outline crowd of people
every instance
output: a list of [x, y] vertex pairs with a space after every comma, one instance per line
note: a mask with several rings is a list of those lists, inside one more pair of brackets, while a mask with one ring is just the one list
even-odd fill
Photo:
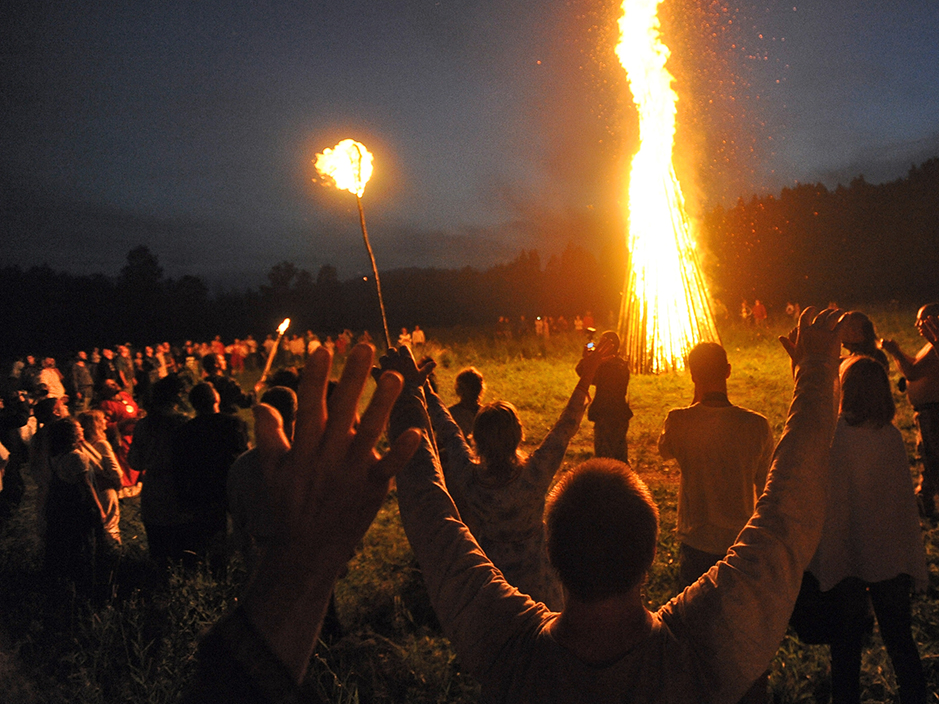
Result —
[[[257, 407], [258, 463], [286, 479], [278, 494], [300, 493], [281, 518], [284, 542], [263, 556], [258, 575], [242, 604], [220, 621], [201, 645], [201, 666], [189, 700], [222, 694], [241, 701], [276, 701], [285, 696], [297, 698], [332, 587], [396, 475], [399, 511], [441, 625], [465, 666], [480, 680], [486, 701], [766, 701], [766, 670], [790, 621], [828, 623], [834, 702], [859, 701], [859, 658], [871, 602], [896, 673], [902, 703], [928, 701], [922, 666], [911, 632], [911, 589], [925, 583], [925, 558], [919, 521], [933, 499], [929, 460], [916, 495], [900, 433], [893, 424], [894, 402], [882, 360], [852, 351], [873, 330], [864, 314], [807, 308], [790, 335], [779, 339], [791, 361], [796, 385], [786, 426], [777, 444], [763, 415], [732, 405], [726, 393], [731, 367], [721, 346], [704, 342], [688, 355], [695, 395], [691, 406], [669, 412], [658, 444], [662, 456], [676, 460], [682, 473], [679, 501], [681, 592], [657, 612], [647, 611], [640, 590], [657, 548], [658, 510], [647, 488], [625, 462], [597, 456], [563, 475], [546, 498], [557, 458], [580, 423], [599, 369], [616, 356], [615, 340], [605, 337], [583, 355], [578, 383], [555, 428], [529, 458], [519, 454], [522, 427], [511, 403], [480, 404], [484, 383], [477, 369], [465, 370], [457, 379], [460, 412], [477, 407], [470, 433], [442, 403], [435, 389], [432, 358], [416, 360], [407, 346], [387, 351], [374, 372], [370, 348], [354, 348], [328, 408], [323, 404], [331, 358], [316, 354], [300, 388], [298, 425], [291, 444], [276, 410]], [[939, 304], [921, 309], [916, 325], [927, 341], [915, 358], [884, 340], [910, 385], [924, 458], [931, 452], [927, 388], [939, 381]], [[370, 370], [379, 384], [358, 426], [353, 411]], [[371, 449], [388, 421], [391, 448], [382, 459]], [[810, 595], [813, 582], [826, 599], [821, 611]]]
[[[778, 443], [765, 416], [732, 404], [726, 391], [732, 365], [719, 343], [699, 343], [686, 358], [694, 390], [691, 405], [668, 412], [658, 442], [659, 454], [681, 471], [678, 497], [679, 593], [656, 613], [647, 610], [641, 591], [657, 545], [658, 509], [648, 489], [628, 465], [629, 368], [616, 333], [587, 334], [573, 392], [556, 423], [529, 455], [520, 450], [524, 429], [512, 402], [486, 401], [484, 376], [472, 366], [456, 375], [457, 403], [448, 407], [439, 396], [432, 358], [421, 355], [426, 337], [406, 329], [375, 366], [369, 344], [353, 344], [349, 330], [326, 343], [287, 349], [288, 363], [306, 362], [300, 373], [288, 367], [271, 376], [260, 400], [242, 389], [226, 370], [258, 363], [257, 352], [227, 351], [219, 339], [176, 356], [159, 344], [143, 391], [129, 347], [74, 358], [69, 389], [50, 358], [39, 367], [29, 358], [11, 376], [20, 386], [4, 396], [0, 439], [38, 484], [38, 520], [50, 576], [92, 587], [120, 545], [120, 499], [139, 494], [150, 555], [161, 571], [176, 563], [225, 571], [233, 543], [253, 576], [239, 605], [219, 622], [200, 646], [200, 667], [187, 701], [278, 701], [305, 697], [301, 685], [337, 580], [395, 478], [401, 518], [444, 632], [489, 701], [621, 701], [627, 690], [631, 701], [767, 701], [768, 666], [789, 622], [806, 641], [830, 643], [833, 702], [859, 702], [861, 649], [875, 614], [905, 703], [927, 701], [925, 678], [911, 629], [911, 593], [928, 582], [919, 518], [934, 517], [939, 470], [939, 303], [921, 308], [915, 323], [926, 342], [914, 357], [892, 340], [880, 341], [864, 313], [807, 308], [781, 344], [791, 360], [795, 384], [788, 420]], [[895, 360], [915, 410], [924, 470], [914, 493], [905, 447], [894, 420], [887, 351]], [[586, 415], [594, 424], [594, 458], [557, 477], [568, 447]], [[256, 447], [251, 448], [238, 408], [254, 408]], [[367, 410], [360, 417], [357, 402], [369, 375], [378, 383]], [[340, 382], [329, 382], [334, 351], [347, 355]], [[383, 458], [373, 449], [386, 427], [391, 445]]]

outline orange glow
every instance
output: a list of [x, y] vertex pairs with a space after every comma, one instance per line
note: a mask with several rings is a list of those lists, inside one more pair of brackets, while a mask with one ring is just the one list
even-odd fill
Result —
[[683, 195], [672, 164], [677, 95], [672, 88], [673, 78], [666, 68], [669, 50], [660, 40], [660, 26], [656, 14], [660, 0], [623, 0], [623, 15], [619, 21], [621, 37], [615, 52], [626, 72], [638, 111], [640, 146], [632, 161], [628, 194], [628, 224], [627, 245], [629, 260], [619, 322], [624, 348], [634, 372], [655, 373], [683, 368], [685, 355], [701, 340], [719, 340], [709, 303], [707, 290], [697, 259], [691, 223], [685, 209]]
[[315, 158], [315, 167], [320, 176], [331, 179], [338, 189], [349, 191], [359, 197], [363, 195], [365, 187], [372, 174], [373, 166], [373, 157], [363, 144], [351, 139], [344, 139], [331, 149], [327, 148]]
[[278, 325], [277, 331], [279, 335], [283, 335], [289, 327], [290, 322], [290, 318], [285, 318], [279, 326]]

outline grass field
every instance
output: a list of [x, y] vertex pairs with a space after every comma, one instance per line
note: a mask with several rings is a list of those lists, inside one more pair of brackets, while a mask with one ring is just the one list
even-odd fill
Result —
[[[203, 574], [187, 579], [175, 574], [168, 587], [159, 585], [146, 566], [144, 535], [135, 500], [122, 501], [125, 552], [114, 597], [96, 606], [49, 592], [41, 583], [31, 492], [0, 536], [0, 700], [12, 702], [173, 702], [192, 671], [196, 635], [236, 600], [245, 575], [236, 564], [221, 582]], [[311, 677], [327, 702], [477, 702], [479, 688], [464, 672], [440, 631], [400, 524], [393, 492], [336, 589], [340, 631], [318, 650]], [[436, 374], [442, 396], [453, 403], [453, 379], [463, 367], [472, 364], [486, 375], [486, 400], [506, 399], [518, 406], [524, 424], [527, 450], [538, 444], [554, 423], [576, 382], [574, 370], [582, 341], [573, 337], [508, 342], [444, 332], [429, 347], [439, 364]], [[629, 398], [635, 414], [629, 431], [630, 459], [661, 505], [662, 528], [657, 558], [646, 586], [648, 605], [654, 609], [673, 596], [678, 557], [674, 533], [678, 470], [658, 457], [654, 446], [667, 410], [691, 402], [691, 379], [685, 374], [634, 377]], [[786, 329], [782, 322], [768, 330], [728, 326], [721, 332], [733, 369], [728, 391], [732, 401], [767, 415], [778, 439], [783, 426], [792, 389], [788, 360], [775, 338]], [[789, 636], [783, 641], [772, 667], [770, 686], [775, 702], [826, 701], [829, 687], [827, 647], [805, 646]], [[914, 600], [914, 631], [933, 694], [939, 690], [939, 620], [936, 597], [939, 586], [939, 529], [928, 523], [924, 527], [930, 569], [930, 591]], [[877, 633], [864, 655], [862, 682], [864, 702], [895, 701], [895, 687], [889, 662]], [[911, 324], [915, 312], [886, 310], [872, 313], [879, 335], [895, 338], [910, 352], [921, 342]], [[586, 421], [569, 447], [563, 471], [592, 455], [592, 429]], [[897, 424], [906, 438], [911, 459], [915, 454], [912, 410], [899, 392]]]

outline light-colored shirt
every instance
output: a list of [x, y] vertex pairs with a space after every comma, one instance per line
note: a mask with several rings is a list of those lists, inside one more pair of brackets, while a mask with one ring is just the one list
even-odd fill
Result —
[[693, 548], [712, 554], [724, 554], [753, 513], [757, 497], [763, 491], [773, 452], [773, 435], [767, 419], [762, 415], [737, 406], [711, 406], [698, 403], [691, 406], [670, 411], [658, 441], [658, 449], [664, 459], [677, 459], [681, 473], [678, 502], [677, 533], [680, 541]]
[[919, 588], [925, 588], [927, 582], [926, 559], [906, 448], [900, 431], [891, 423], [879, 428], [848, 425], [844, 418], [839, 418], [831, 450], [830, 482], [824, 529], [818, 549], [809, 569], [819, 580], [822, 592], [831, 589], [846, 577], [855, 577], [871, 583], [887, 580], [902, 574], [909, 574]]

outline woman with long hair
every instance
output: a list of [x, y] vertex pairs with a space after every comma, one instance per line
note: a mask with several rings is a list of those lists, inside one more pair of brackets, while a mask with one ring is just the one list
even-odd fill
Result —
[[49, 428], [49, 452], [51, 472], [48, 496], [45, 507], [47, 523], [45, 560], [48, 572], [52, 575], [72, 580], [81, 589], [90, 588], [93, 580], [96, 552], [103, 537], [103, 526], [107, 517], [96, 492], [94, 480], [94, 461], [82, 448], [84, 437], [82, 427], [74, 418], [66, 417], [54, 421]]
[[926, 702], [925, 680], [917, 648], [911, 632], [911, 592], [914, 586], [924, 588], [927, 582], [925, 556], [907, 452], [901, 433], [893, 423], [895, 408], [887, 375], [882, 365], [870, 357], [854, 356], [842, 363], [840, 413], [831, 450], [830, 488], [823, 535], [809, 570], [818, 580], [820, 589], [835, 596], [829, 603], [838, 612], [832, 620], [836, 625], [831, 636], [831, 668], [833, 703], [860, 702], [860, 672], [862, 645], [869, 623], [868, 598], [872, 604], [882, 637], [894, 668], [902, 704]]

